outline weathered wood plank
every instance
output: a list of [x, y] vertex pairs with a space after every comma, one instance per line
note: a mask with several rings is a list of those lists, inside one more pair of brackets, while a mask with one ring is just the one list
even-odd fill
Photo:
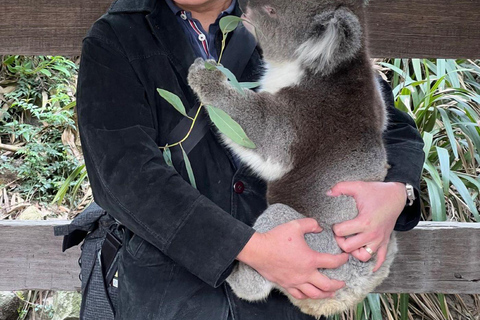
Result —
[[[436, 58], [480, 58], [480, 28], [478, 28], [478, 18], [480, 14], [480, 7], [476, 0], [439, 0], [435, 1], [425, 0], [373, 0], [369, 9], [370, 48], [374, 57], [413, 57]], [[0, 5], [0, 54], [54, 55], [76, 55], [80, 53], [82, 39], [93, 22], [105, 13], [112, 0], [1, 0]]]
[[76, 290], [81, 286], [78, 276], [80, 269], [77, 262], [80, 255], [80, 248], [76, 247], [62, 253], [62, 237], [54, 237], [53, 232], [53, 226], [70, 223], [67, 221], [0, 221], [0, 291], [4, 291], [28, 289], [42, 289], [65, 290], [69, 291]]
[[[410, 232], [398, 233], [400, 250], [389, 278], [376, 290], [380, 292], [417, 293], [437, 292], [448, 293], [480, 293], [480, 228], [480, 224], [466, 223], [438, 223], [424, 222]], [[77, 290], [80, 285], [78, 278], [79, 269], [77, 263], [80, 248], [73, 248], [61, 254], [61, 237], [54, 237], [52, 226], [67, 223], [60, 221], [26, 222], [0, 221], [0, 291], [9, 290], [34, 289]]]
[[389, 277], [377, 290], [378, 292], [403, 293], [480, 293], [480, 224], [466, 223], [446, 223], [424, 222], [410, 232], [398, 233], [398, 239], [399, 253], [396, 258]]

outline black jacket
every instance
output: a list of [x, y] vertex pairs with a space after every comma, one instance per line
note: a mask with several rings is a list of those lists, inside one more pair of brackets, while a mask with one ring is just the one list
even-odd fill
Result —
[[[189, 155], [196, 178], [198, 190], [190, 186], [184, 164], [175, 164], [180, 174], [166, 165], [159, 147], [177, 141], [166, 141], [169, 134], [183, 117], [157, 94], [156, 88], [166, 89], [180, 96], [188, 112], [196, 103], [196, 97], [186, 83], [188, 69], [195, 57], [173, 15], [163, 0], [116, 0], [108, 12], [95, 22], [84, 39], [78, 80], [77, 105], [79, 126], [86, 165], [95, 201], [136, 235], [137, 243], [130, 252], [134, 256], [149, 247], [164, 259], [189, 275], [188, 281], [200, 281], [218, 293], [221, 289], [213, 289], [221, 285], [231, 270], [234, 260], [255, 231], [251, 227], [257, 216], [266, 208], [264, 182], [250, 174], [244, 166], [236, 169], [229, 152], [220, 144], [214, 129], [210, 129]], [[385, 138], [391, 168], [386, 180], [411, 183], [418, 191], [423, 160], [422, 140], [411, 118], [393, 107], [393, 98], [390, 93], [387, 98], [390, 123]], [[261, 52], [257, 47], [244, 70], [236, 70], [239, 81], [254, 81], [259, 79]], [[407, 207], [398, 220], [395, 230], [409, 230], [419, 222], [420, 208], [418, 199], [412, 207]], [[156, 292], [153, 284], [142, 289], [150, 293]], [[239, 181], [243, 183], [245, 189], [232, 187]], [[241, 59], [242, 51], [234, 53]], [[235, 61], [235, 55], [229, 59]]]

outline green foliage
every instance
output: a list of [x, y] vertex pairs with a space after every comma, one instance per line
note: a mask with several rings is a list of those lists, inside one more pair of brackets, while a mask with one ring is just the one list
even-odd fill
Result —
[[396, 59], [379, 64], [389, 69], [388, 74], [392, 79], [392, 83], [396, 108], [408, 112], [415, 121], [424, 138], [426, 158], [424, 169], [422, 187], [425, 196], [424, 201], [425, 206], [424, 215], [425, 220], [444, 221], [448, 219], [480, 222], [478, 195], [480, 191], [480, 126], [480, 84], [479, 80], [480, 70], [478, 63], [470, 60], [445, 60]]
[[79, 164], [77, 159], [73, 156], [68, 146], [62, 140], [62, 136], [66, 131], [75, 132], [73, 91], [72, 75], [77, 73], [77, 66], [71, 61], [63, 57], [41, 56], [37, 57], [15, 56], [0, 57], [0, 85], [5, 93], [0, 98], [0, 137], [2, 142], [22, 147], [19, 151], [6, 155], [1, 152], [0, 172], [8, 172], [18, 179], [17, 191], [41, 202], [50, 202], [59, 189], [62, 183]]

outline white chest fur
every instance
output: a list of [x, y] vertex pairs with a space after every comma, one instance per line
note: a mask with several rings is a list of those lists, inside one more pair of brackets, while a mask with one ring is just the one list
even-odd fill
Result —
[[261, 86], [260, 91], [266, 91], [272, 94], [274, 94], [281, 90], [282, 88], [291, 87], [299, 84], [304, 74], [304, 71], [298, 61], [278, 63], [267, 63], [266, 68], [266, 72], [260, 82]]

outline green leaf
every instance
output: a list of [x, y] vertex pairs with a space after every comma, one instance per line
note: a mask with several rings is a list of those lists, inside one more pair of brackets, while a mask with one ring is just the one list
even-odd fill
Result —
[[455, 137], [451, 123], [451, 122], [445, 110], [441, 108], [438, 108], [439, 113], [440, 112], [446, 132], [451, 144], [452, 150], [455, 156], [455, 159], [459, 159], [459, 156]]
[[363, 318], [364, 303], [362, 300], [362, 302], [357, 304], [357, 306], [355, 314], [355, 320], [362, 320]]
[[445, 148], [437, 147], [436, 148], [439, 159], [441, 172], [442, 176], [443, 186], [443, 191], [445, 195], [448, 195], [449, 193], [450, 180], [449, 176], [450, 172], [450, 157], [448, 152]]
[[189, 159], [183, 148], [181, 146], [185, 165], [190, 182], [191, 185], [195, 188], [197, 188], [195, 179], [192, 167]]
[[382, 320], [380, 298], [379, 294], [369, 294], [367, 297], [370, 308], [372, 315], [372, 320]]
[[445, 319], [449, 319], [447, 306], [445, 296], [446, 295], [438, 293], [437, 296], [442, 312], [445, 318]]
[[8, 65], [12, 64], [15, 60], [15, 56], [11, 56], [3, 62], [4, 65]]
[[41, 69], [40, 72], [44, 74], [48, 77], [51, 77], [52, 75], [52, 73], [47, 69]]
[[241, 18], [236, 16], [230, 15], [231, 16], [226, 16], [221, 19], [219, 23], [220, 28], [223, 34], [228, 33], [234, 31], [242, 20]]
[[474, 201], [471, 196], [467, 188], [463, 182], [454, 172], [450, 172], [450, 179], [452, 183], [456, 188], [459, 193], [467, 205], [470, 210], [473, 214], [474, 215], [477, 222], [480, 222], [480, 217], [479, 213]]
[[220, 109], [216, 108], [212, 106], [206, 106], [211, 120], [215, 125], [219, 131], [236, 143], [247, 148], [253, 149], [257, 146], [249, 139], [244, 131], [240, 125], [230, 117], [227, 113]]
[[57, 65], [53, 65], [52, 68], [53, 69], [57, 70], [64, 73], [66, 76], [71, 77], [71, 74], [70, 73], [65, 67]]
[[186, 117], [188, 117], [186, 113], [186, 110], [180, 98], [176, 95], [166, 90], [161, 89], [157, 89], [157, 91], [160, 95], [163, 98], [169, 103], [179, 112]]
[[247, 89], [251, 89], [259, 87], [262, 84], [259, 82], [240, 82], [239, 84], [242, 88]]
[[424, 179], [427, 184], [428, 193], [430, 201], [431, 211], [433, 221], [446, 221], [446, 215], [445, 200], [443, 194], [437, 184], [432, 180], [428, 178], [424, 177]]
[[428, 159], [428, 155], [429, 156], [433, 141], [433, 136], [430, 132], [426, 132], [426, 130], [423, 134], [424, 145], [424, 149], [423, 150], [425, 154], [425, 155]]
[[235, 76], [231, 71], [224, 67], [220, 65], [218, 65], [215, 67], [219, 70], [227, 77], [230, 82], [229, 82], [237, 91], [243, 95], [245, 95], [244, 89], [241, 86]]
[[71, 184], [79, 174], [81, 174], [84, 169], [85, 171], [85, 165], [80, 165], [82, 166], [77, 167], [67, 178], [62, 184], [54, 198], [51, 203], [53, 205], [56, 201], [58, 205], [60, 205], [64, 198]]
[[206, 69], [211, 71], [216, 70], [216, 65], [213, 64], [207, 61], [205, 61], [205, 65], [204, 63]]
[[167, 147], [166, 146], [163, 152], [163, 156], [165, 161], [168, 166], [173, 167], [173, 164], [171, 156], [171, 152], [169, 148]]
[[408, 312], [409, 298], [409, 294], [405, 293], [401, 294], [400, 295], [400, 310], [401, 320], [408, 320]]

